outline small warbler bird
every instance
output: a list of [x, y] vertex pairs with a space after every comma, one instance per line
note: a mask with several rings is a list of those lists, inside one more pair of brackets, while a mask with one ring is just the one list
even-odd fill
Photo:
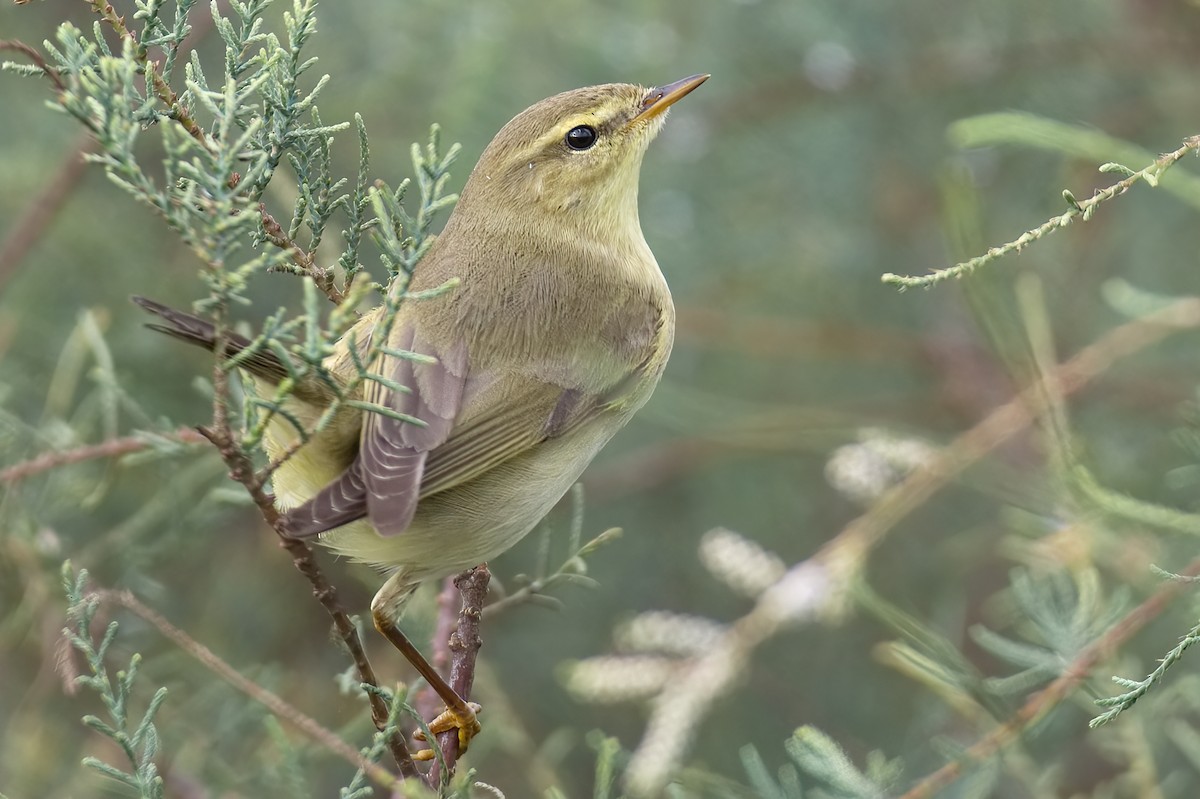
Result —
[[[525, 536], [565, 494], [601, 448], [649, 398], [664, 370], [673, 342], [674, 310], [669, 289], [640, 228], [637, 199], [642, 156], [665, 122], [667, 109], [709, 78], [699, 74], [656, 89], [613, 83], [566, 92], [534, 104], [503, 127], [483, 153], [445, 227], [410, 277], [409, 292], [433, 289], [457, 277], [457, 288], [432, 298], [404, 302], [367, 371], [387, 381], [362, 380], [359, 399], [397, 412], [395, 416], [346, 407], [278, 468], [271, 481], [289, 536], [312, 537], [340, 554], [387, 570], [391, 574], [372, 602], [374, 623], [411, 661], [447, 703], [448, 712], [430, 727], [436, 732], [459, 726], [462, 747], [478, 729], [473, 708], [456, 695], [401, 634], [395, 623], [404, 603], [422, 581], [444, 577], [496, 557]], [[349, 342], [365, 353], [382, 316], [382, 307], [363, 316], [323, 364], [334, 379], [348, 382], [356, 373]], [[141, 298], [134, 299], [166, 322], [153, 328], [211, 349], [216, 345], [210, 323]], [[301, 383], [288, 400], [289, 415], [310, 428], [335, 398], [330, 388], [315, 380]], [[263, 396], [270, 396], [289, 370], [272, 354], [262, 351], [242, 363]], [[298, 435], [292, 422], [276, 415], [264, 440], [273, 460], [294, 449]], [[249, 342], [228, 338], [227, 355], [241, 351]]]

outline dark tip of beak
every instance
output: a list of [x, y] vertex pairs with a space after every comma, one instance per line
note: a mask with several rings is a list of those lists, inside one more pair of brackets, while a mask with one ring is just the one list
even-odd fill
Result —
[[644, 121], [652, 118], [662, 113], [673, 104], [697, 88], [709, 78], [710, 74], [697, 74], [663, 86], [652, 89], [647, 95], [643, 101], [640, 111], [630, 122]]

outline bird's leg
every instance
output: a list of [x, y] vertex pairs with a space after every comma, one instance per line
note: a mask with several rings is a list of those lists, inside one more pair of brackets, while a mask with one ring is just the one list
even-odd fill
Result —
[[[466, 701], [455, 691], [402, 632], [396, 622], [400, 611], [417, 586], [409, 583], [401, 572], [392, 576], [374, 597], [371, 607], [375, 627], [409, 662], [446, 704], [447, 710], [429, 723], [430, 731], [436, 734], [457, 728], [459, 733], [459, 752], [465, 752], [471, 739], [482, 729], [476, 715], [481, 706]], [[423, 750], [414, 754], [414, 760], [433, 760], [433, 750]]]

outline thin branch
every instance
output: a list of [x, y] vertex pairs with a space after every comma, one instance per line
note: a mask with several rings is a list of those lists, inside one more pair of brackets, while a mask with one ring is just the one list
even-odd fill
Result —
[[[132, 435], [67, 450], [47, 452], [32, 459], [15, 464], [0, 471], [0, 484], [14, 484], [30, 477], [59, 467], [97, 459], [119, 457], [123, 455], [148, 449], [153, 446], [153, 440], [143, 435]], [[192, 428], [179, 428], [168, 438], [186, 444], [194, 444], [205, 443], [205, 438]]]
[[[431, 638], [431, 651], [430, 664], [441, 674], [446, 675], [451, 661], [450, 640], [456, 628], [459, 610], [463, 604], [461, 596], [455, 584], [455, 576], [450, 576], [444, 579], [442, 589], [437, 596], [437, 614], [435, 626]], [[430, 686], [426, 685], [415, 699], [414, 706], [424, 719], [432, 719], [440, 713], [442, 708], [440, 700]]]
[[[277, 471], [297, 454], [299, 450], [310, 443], [310, 439], [307, 437], [308, 431], [304, 431], [305, 435], [299, 435], [280, 452], [276, 457], [256, 472], [256, 485], [263, 488]], [[269, 423], [270, 419], [279, 412], [277, 408], [270, 408], [264, 418]], [[334, 404], [341, 402], [335, 399]], [[329, 413], [328, 407], [325, 412]]]
[[1114, 164], [1104, 164], [1101, 171], [1126, 171], [1127, 177], [1103, 190], [1099, 190], [1089, 199], [1079, 202], [1067, 191], [1062, 194], [1070, 207], [1068, 211], [1026, 232], [1016, 239], [1000, 246], [989, 249], [985, 254], [945, 269], [937, 270], [928, 275], [917, 277], [885, 273], [881, 278], [882, 282], [896, 286], [903, 290], [911, 288], [928, 288], [951, 279], [958, 279], [971, 273], [977, 268], [1014, 252], [1018, 252], [1030, 243], [1058, 230], [1065, 228], [1077, 220], [1089, 221], [1100, 204], [1123, 194], [1137, 182], [1146, 182], [1152, 187], [1157, 186], [1159, 176], [1189, 153], [1200, 148], [1200, 136], [1194, 136], [1185, 140], [1183, 145], [1175, 151], [1163, 155], [1142, 170], [1133, 172]]
[[21, 53], [33, 62], [35, 66], [41, 70], [44, 75], [52, 81], [59, 92], [65, 92], [68, 88], [55, 70], [49, 66], [40, 52], [32, 46], [19, 40], [0, 40], [0, 50], [11, 50]]
[[269, 690], [247, 678], [204, 645], [170, 622], [160, 614], [140, 602], [131, 592], [97, 588], [93, 593], [104, 602], [116, 604], [129, 610], [147, 622], [181, 649], [235, 688], [265, 707], [275, 716], [287, 722], [316, 742], [353, 765], [362, 768], [365, 774], [381, 786], [392, 788], [397, 782], [395, 776], [375, 763], [364, 760], [356, 749], [348, 744], [335, 733]]
[[[139, 41], [135, 33], [126, 26], [125, 21], [106, 0], [84, 0], [120, 37], [133, 43], [137, 62], [144, 70], [146, 78], [157, 97], [167, 107], [170, 117], [176, 121], [198, 142], [207, 149], [212, 149], [205, 133], [186, 108], [182, 107], [177, 94], [158, 72], [156, 64], [149, 60], [148, 49]], [[281, 227], [265, 210], [265, 206], [260, 206], [265, 237], [275, 246], [288, 252], [301, 273], [310, 277], [332, 302], [339, 305], [344, 298], [343, 293], [334, 285], [332, 272], [315, 265], [315, 254], [306, 251], [286, 234]], [[236, 185], [236, 174], [231, 182], [231, 188]]]
[[87, 156], [99, 149], [98, 142], [86, 133], [81, 135], [71, 144], [69, 153], [62, 159], [58, 168], [39, 192], [29, 203], [19, 218], [9, 227], [9, 231], [0, 247], [0, 288], [9, 279], [28, 253], [47, 231], [59, 212], [66, 204], [87, 170]]
[[[1200, 623], [1190, 629], [1180, 640], [1178, 644], [1160, 658], [1155, 669], [1142, 680], [1132, 680], [1115, 676], [1111, 679], [1123, 687], [1131, 687], [1128, 691], [1120, 695], [1097, 700], [1097, 705], [1108, 708], [1103, 713], [1091, 719], [1088, 727], [1095, 728], [1109, 723], [1130, 708], [1150, 691], [1155, 684], [1162, 680], [1168, 670], [1183, 658], [1188, 649], [1200, 643]], [[1171, 575], [1171, 579], [1183, 584], [1196, 582], [1196, 576]]]
[[[863, 557], [881, 541], [891, 529], [965, 469], [972, 465], [1032, 422], [1044, 388], [1039, 381], [993, 412], [938, 453], [933, 459], [886, 492], [868, 511], [850, 523], [818, 553], [817, 557], [829, 563], [843, 562], [857, 566]], [[1109, 369], [1116, 361], [1147, 348], [1174, 332], [1200, 327], [1200, 298], [1185, 298], [1156, 312], [1114, 328], [1055, 369], [1045, 379], [1057, 383], [1053, 390], [1061, 396], [1074, 394]]]
[[[867, 511], [849, 523], [811, 558], [792, 567], [777, 583], [761, 595], [754, 609], [729, 627], [710, 651], [688, 662], [657, 697], [645, 733], [630, 762], [626, 775], [633, 795], [657, 795], [686, 748], [700, 720], [734, 680], [745, 674], [745, 663], [754, 649], [782, 628], [784, 622], [800, 623], [839, 613], [851, 596], [850, 589], [871, 552], [895, 526], [963, 471], [1032, 423], [1045, 388], [1040, 380], [983, 419], [882, 495]], [[1064, 397], [1080, 390], [1122, 358], [1143, 350], [1176, 331], [1200, 327], [1200, 298], [1187, 298], [1149, 315], [1114, 328], [1042, 378], [1055, 383], [1054, 392]]]
[[[1119, 621], [1100, 638], [1087, 647], [1067, 666], [1062, 675], [1029, 699], [1011, 719], [994, 730], [964, 752], [960, 758], [947, 764], [924, 778], [899, 799], [927, 799], [961, 778], [968, 766], [985, 760], [1017, 740], [1023, 732], [1067, 698], [1097, 664], [1111, 656], [1122, 645], [1160, 614], [1176, 597], [1190, 589], [1187, 583], [1169, 581]], [[1189, 564], [1181, 574], [1187, 577], [1200, 576], [1200, 558]]]
[[[482, 643], [479, 632], [482, 611], [490, 580], [490, 573], [486, 564], [482, 564], [455, 577], [454, 584], [462, 596], [457, 628], [448, 640], [451, 654], [450, 677], [449, 683], [456, 693], [465, 700], [469, 699], [473, 685], [477, 655]], [[460, 752], [457, 729], [438, 735], [438, 741], [448, 772], [452, 775]], [[430, 774], [430, 783], [435, 786], [439, 784], [439, 766], [436, 759]]]
[[[686, 473], [708, 467], [712, 461], [728, 456], [731, 446], [725, 442], [697, 437], [679, 437], [646, 445], [612, 459], [585, 473], [583, 480], [590, 500], [608, 501], [631, 493], [650, 492]], [[488, 607], [489, 614], [493, 606]]]
[[[341, 604], [335, 587], [327, 580], [317, 564], [311, 548], [302, 540], [291, 538], [285, 534], [282, 517], [274, 505], [272, 498], [259, 485], [249, 458], [233, 441], [227, 430], [223, 436], [208, 427], [199, 431], [214, 444], [230, 471], [230, 477], [244, 486], [267, 523], [279, 537], [281, 546], [291, 555], [294, 567], [312, 584], [313, 594], [332, 619], [338, 636], [349, 652], [370, 703], [373, 721], [380, 732], [388, 731], [388, 707], [380, 694], [378, 680], [364, 650], [358, 631]], [[404, 778], [422, 778], [400, 731], [393, 728], [388, 736], [388, 746]], [[222, 372], [218, 363], [216, 372]]]
[[790, 624], [806, 623], [818, 618], [840, 587], [830, 584], [833, 576], [823, 563], [810, 559], [797, 564], [760, 594], [752, 610], [727, 626], [704, 652], [682, 663], [654, 700], [651, 715], [642, 738], [629, 762], [625, 777], [630, 794], [638, 798], [660, 795], [713, 704], [736, 680], [744, 678], [750, 656], [756, 648]]
[[[78, 138], [54, 175], [28, 207], [23, 215], [10, 228], [10, 232], [0, 249], [0, 287], [45, 232], [58, 212], [64, 205], [86, 171], [88, 155], [99, 150], [98, 143], [88, 132]], [[67, 87], [58, 74], [48, 65], [40, 52], [32, 46], [17, 40], [0, 40], [0, 50], [9, 49], [18, 51], [25, 55], [51, 79], [60, 93], [67, 91]], [[193, 25], [181, 49], [185, 51], [193, 48], [213, 30], [212, 15], [202, 15]]]
[[259, 208], [264, 236], [274, 246], [289, 253], [292, 261], [299, 273], [310, 277], [316, 286], [334, 303], [340, 305], [345, 299], [344, 293], [335, 286], [333, 271], [316, 265], [314, 253], [307, 252], [288, 236], [276, 219], [267, 212], [265, 203], [260, 203]]
[[858, 322], [806, 319], [762, 313], [731, 312], [728, 308], [679, 302], [677, 304], [676, 340], [717, 352], [726, 352], [749, 358], [794, 360], [809, 357], [842, 357], [871, 362], [880, 361], [892, 363], [901, 360], [916, 361], [926, 356], [931, 348], [944, 345], [944, 341], [936, 337], [899, 329]]
[[[227, 340], [226, 310], [219, 301], [213, 313], [215, 328], [214, 351], [219, 354], [214, 361], [212, 381], [214, 391], [213, 414], [211, 426], [199, 428], [198, 433], [214, 445], [229, 471], [231, 478], [244, 486], [265, 520], [280, 538], [281, 545], [292, 556], [293, 564], [311, 584], [314, 595], [332, 619], [338, 634], [350, 653], [371, 706], [372, 717], [377, 729], [386, 734], [389, 748], [404, 778], [421, 778], [399, 730], [388, 725], [388, 707], [378, 687], [378, 681], [367, 658], [356, 628], [339, 602], [335, 588], [328, 582], [317, 565], [310, 547], [302, 541], [292, 539], [284, 535], [280, 514], [256, 477], [249, 454], [239, 447], [232, 432], [228, 405], [230, 392], [228, 375], [221, 362]], [[106, 0], [85, 0], [88, 6], [123, 39], [132, 44], [135, 58], [144, 73], [148, 87], [167, 108], [169, 118], [179, 123], [190, 136], [206, 148], [211, 148], [211, 143], [188, 109], [181, 106], [178, 96], [158, 71], [158, 65], [149, 58], [149, 50]], [[312, 258], [285, 235], [276, 235], [271, 238], [273, 244], [288, 250], [304, 263], [312, 264]], [[119, 454], [123, 445], [111, 445], [100, 454], [86, 453], [83, 458]], [[27, 465], [14, 466], [13, 480], [35, 472]], [[323, 282], [310, 272], [316, 284], [328, 290], [332, 280]], [[56, 455], [51, 463], [43, 468], [51, 468], [62, 459]], [[34, 50], [35, 62], [45, 64]], [[65, 88], [59, 80], [60, 90]]]
[[198, 142], [207, 149], [210, 145], [204, 131], [186, 109], [181, 106], [178, 96], [160, 75], [154, 63], [150, 62], [147, 49], [126, 25], [123, 17], [117, 14], [113, 6], [105, 0], [85, 0], [95, 13], [101, 17], [121, 38], [128, 39], [134, 46], [136, 62], [143, 68], [147, 80], [161, 102], [167, 107], [170, 117], [176, 121]]

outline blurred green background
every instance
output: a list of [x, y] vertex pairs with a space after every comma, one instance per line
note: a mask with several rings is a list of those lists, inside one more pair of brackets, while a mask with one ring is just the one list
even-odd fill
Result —
[[[1030, 376], [1016, 281], [1041, 289], [1055, 345], [1064, 358], [1123, 320], [1101, 291], [1115, 277], [1161, 295], [1195, 291], [1196, 209], [1142, 186], [1075, 226], [964, 283], [902, 294], [880, 283], [881, 273], [919, 274], [979, 253], [1064, 210], [1063, 187], [1082, 199], [1116, 178], [1095, 172], [1100, 161], [1011, 146], [959, 151], [945, 134], [956, 119], [1011, 109], [1100, 130], [1158, 153], [1196, 133], [1200, 5], [1179, 0], [1097, 0], [1093, 2], [720, 2], [359, 2], [322, 5], [312, 53], [334, 78], [319, 104], [326, 123], [363, 115], [372, 141], [372, 173], [394, 184], [410, 172], [408, 149], [436, 121], [465, 151], [453, 174], [456, 190], [494, 131], [523, 107], [560, 90], [613, 80], [659, 85], [702, 70], [714, 78], [679, 105], [647, 157], [642, 179], [641, 220], [680, 309], [676, 349], [660, 392], [585, 475], [585, 536], [619, 525], [626, 535], [588, 559], [598, 590], [561, 589], [562, 613], [522, 607], [486, 625], [479, 694], [489, 723], [469, 762], [510, 797], [534, 796], [557, 783], [572, 797], [590, 796], [593, 756], [583, 734], [600, 728], [634, 748], [645, 725], [640, 705], [589, 706], [569, 696], [556, 674], [563, 662], [610, 651], [613, 626], [642, 610], [665, 609], [731, 621], [750, 606], [703, 571], [695, 550], [702, 534], [718, 525], [736, 530], [793, 563], [811, 554], [862, 510], [825, 479], [830, 453], [872, 427], [943, 444], [1010, 397]], [[370, 727], [357, 699], [338, 694], [330, 677], [346, 666], [319, 609], [255, 513], [235, 503], [216, 457], [198, 448], [168, 460], [91, 462], [27, 480], [0, 493], [0, 789], [10, 797], [109, 796], [113, 787], [74, 765], [86, 754], [113, 756], [77, 720], [96, 709], [94, 696], [65, 697], [55, 668], [63, 608], [57, 567], [67, 557], [105, 585], [127, 587], [235, 666], [361, 745]], [[146, 332], [127, 295], [137, 292], [184, 308], [202, 293], [195, 260], [172, 232], [91, 166], [28, 253], [0, 268], [0, 465], [161, 423], [200, 424], [210, 411], [194, 383], [207, 358]], [[1097, 519], [1074, 504], [1053, 471], [1053, 449], [1036, 430], [1020, 436], [900, 525], [868, 562], [866, 578], [877, 593], [947, 637], [986, 675], [1012, 672], [968, 637], [971, 624], [1005, 625], [1008, 570], [1024, 562], [1049, 570], [1060, 562], [1034, 544], [1083, 524], [1070, 568], [1098, 567], [1106, 594], [1153, 587], [1146, 562], [1182, 567], [1192, 543]], [[860, 761], [871, 749], [906, 758], [908, 781], [944, 762], [935, 734], [969, 745], [982, 730], [875, 656], [894, 633], [868, 613], [783, 634], [757, 653], [735, 693], [716, 704], [688, 762], [743, 781], [737, 748], [752, 742], [771, 765], [783, 761], [781, 742], [798, 724], [816, 724]], [[1189, 509], [1195, 504], [1194, 454], [1178, 442], [1195, 386], [1195, 335], [1181, 335], [1120, 365], [1070, 403], [1074, 440], [1104, 483], [1143, 498]], [[136, 619], [125, 617], [113, 664], [142, 651], [147, 684], [171, 688], [160, 722], [168, 772], [212, 787], [194, 796], [257, 796], [278, 750], [263, 730], [264, 714]], [[1190, 796], [1199, 789], [1186, 749], [1147, 734], [1156, 775], [1127, 786], [1128, 753], [1086, 732], [1087, 698], [1063, 708], [1026, 748], [1033, 770], [999, 780], [992, 796]], [[76, 123], [46, 107], [47, 83], [0, 75], [0, 237], [8, 238], [81, 143]], [[0, 38], [50, 39], [61, 13], [90, 28], [83, 3], [0, 8]], [[1184, 607], [1134, 641], [1121, 673], [1139, 674], [1191, 624]], [[365, 612], [378, 580], [369, 570], [324, 559], [352, 612]], [[298, 280], [272, 274], [256, 278], [251, 323], [283, 304], [298, 307]], [[536, 536], [490, 565], [502, 583], [534, 567]], [[319, 796], [348, 780], [347, 764], [321, 754], [309, 766]], [[382, 679], [407, 678], [398, 657], [367, 635]], [[335, 152], [345, 175], [355, 169], [354, 135], [342, 134]], [[433, 595], [406, 622], [422, 641]], [[112, 370], [96, 371], [96, 332], [102, 330]], [[213, 35], [198, 44], [206, 60], [220, 55]], [[570, 515], [563, 506], [548, 521], [561, 533]], [[1001, 720], [1021, 697], [995, 699]], [[1108, 694], [1109, 663], [1094, 690]]]

